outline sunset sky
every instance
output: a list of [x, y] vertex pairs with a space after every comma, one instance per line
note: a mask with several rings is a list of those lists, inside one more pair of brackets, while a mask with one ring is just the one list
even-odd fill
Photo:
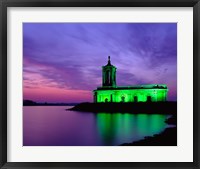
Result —
[[111, 56], [111, 63], [117, 67], [117, 85], [121, 86], [144, 84], [165, 84], [169, 87], [168, 100], [177, 100], [177, 27], [176, 23], [116, 23], [23, 23], [23, 94], [24, 98], [38, 102], [65, 102], [76, 103], [80, 102], [93, 101], [93, 96], [92, 92], [97, 86], [101, 86], [102, 74], [102, 66], [107, 64], [108, 56]]

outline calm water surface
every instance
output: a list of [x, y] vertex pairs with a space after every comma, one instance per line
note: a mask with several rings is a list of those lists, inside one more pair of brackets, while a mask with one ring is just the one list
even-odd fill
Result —
[[87, 113], [72, 111], [66, 111], [66, 109], [73, 106], [23, 106], [23, 145], [26, 146], [106, 146], [119, 145], [123, 143], [129, 143], [143, 138], [146, 136], [151, 136], [158, 133], [162, 132], [168, 125], [164, 121], [170, 116], [166, 115], [159, 115], [137, 114], [139, 115], [124, 113], [126, 114], [118, 113], [113, 114], [107, 113]]

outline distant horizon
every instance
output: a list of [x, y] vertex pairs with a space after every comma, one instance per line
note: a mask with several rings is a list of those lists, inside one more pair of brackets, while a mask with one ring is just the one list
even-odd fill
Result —
[[23, 102], [26, 101], [30, 101], [34, 102], [38, 104], [46, 104], [44, 103], [51, 104], [79, 104], [82, 102], [46, 102], [48, 101], [41, 102], [37, 102], [33, 100], [23, 100]]
[[[37, 102], [33, 100], [22, 100], [25, 101], [32, 101], [38, 104], [46, 104], [44, 103], [49, 104], [75, 104], [88, 103], [93, 103], [93, 101], [89, 102], [90, 101], [86, 102], [44, 102], [46, 101], [42, 102]], [[176, 101], [165, 101], [168, 102], [178, 102]], [[161, 100], [161, 102], [162, 102], [162, 101]]]
[[166, 84], [169, 90], [168, 95], [168, 101], [177, 101], [177, 23], [23, 23], [23, 100], [31, 100], [39, 103], [72, 103], [93, 102], [93, 95], [92, 91], [101, 85], [102, 72], [101, 67], [107, 63], [107, 57], [111, 55], [111, 63], [117, 67], [117, 85], [122, 86], [154, 84]]

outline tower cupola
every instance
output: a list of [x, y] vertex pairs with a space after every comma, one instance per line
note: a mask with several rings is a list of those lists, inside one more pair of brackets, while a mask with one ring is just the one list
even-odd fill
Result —
[[108, 56], [108, 61], [107, 65], [103, 66], [102, 67], [102, 86], [105, 87], [116, 87], [116, 70], [117, 68], [111, 64], [110, 56]]

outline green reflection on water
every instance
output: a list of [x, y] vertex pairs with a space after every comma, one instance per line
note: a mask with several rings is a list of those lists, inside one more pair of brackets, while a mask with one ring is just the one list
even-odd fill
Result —
[[155, 134], [159, 133], [164, 130], [167, 125], [164, 121], [167, 117], [166, 115], [162, 115], [154, 114], [156, 115], [142, 114], [132, 114], [124, 113], [126, 114], [116, 113], [98, 113], [97, 115], [96, 113], [97, 128], [97, 132], [100, 139], [100, 140], [104, 142], [104, 145], [118, 145], [124, 143], [131, 142], [142, 139], [146, 136], [151, 136]]

